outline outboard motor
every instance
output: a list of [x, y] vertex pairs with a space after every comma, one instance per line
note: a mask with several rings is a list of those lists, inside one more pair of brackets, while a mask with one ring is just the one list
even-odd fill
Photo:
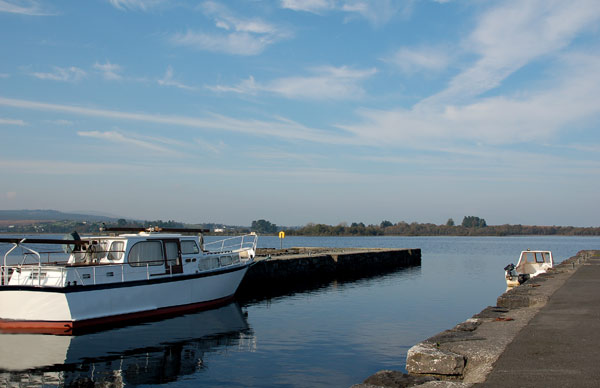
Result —
[[504, 268], [507, 279], [509, 277], [517, 277], [518, 275], [515, 269], [515, 265], [512, 263], [511, 263]]

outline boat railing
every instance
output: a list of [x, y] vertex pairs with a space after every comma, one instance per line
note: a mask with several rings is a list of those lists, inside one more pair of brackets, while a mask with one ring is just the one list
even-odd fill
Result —
[[[7, 259], [10, 253], [14, 251], [20, 245], [14, 242], [13, 245], [5, 254], [3, 259], [2, 268], [2, 285], [8, 284], [9, 279], [9, 275], [12, 274], [12, 270], [7, 266]], [[21, 246], [22, 249], [34, 255], [38, 260], [38, 266], [41, 266], [41, 257], [39, 253], [32, 249], [22, 245]], [[23, 262], [25, 262], [27, 256], [24, 254]], [[21, 242], [25, 241], [23, 239]]]
[[[29, 264], [23, 265], [15, 265], [1, 266], [1, 271], [3, 276], [2, 285], [11, 285], [19, 286], [50, 287], [55, 287], [59, 288], [79, 285], [83, 286], [141, 280], [149, 280], [155, 275], [165, 275], [164, 266], [153, 266], [148, 263], [142, 266], [132, 266], [127, 263], [121, 263], [119, 264], [110, 264], [74, 267], [49, 265], [39, 266]], [[171, 267], [168, 273], [172, 275], [173, 271]], [[72, 276], [68, 277], [69, 272]]]
[[[96, 284], [96, 267], [102, 268], [109, 273], [107, 267], [118, 267], [117, 271], [113, 272], [111, 276], [116, 276], [120, 273], [121, 281], [125, 281], [127, 276], [139, 278], [139, 273], [144, 272], [146, 279], [150, 279], [150, 271], [148, 267], [153, 267], [148, 261], [145, 265], [136, 266], [144, 269], [135, 270], [128, 267], [137, 268], [127, 263], [99, 263], [101, 257], [108, 257], [112, 254], [117, 256], [125, 254], [123, 250], [104, 250], [96, 249], [88, 251], [76, 251], [71, 253], [76, 260], [70, 264], [68, 255], [62, 251], [37, 251], [22, 244], [15, 243], [4, 255], [3, 260], [0, 264], [0, 285], [9, 285], [11, 277], [16, 272], [16, 285], [42, 286], [42, 282], [50, 275], [56, 275], [54, 281], [56, 287], [63, 287], [67, 271], [72, 271], [80, 284]], [[15, 263], [8, 263], [8, 257], [18, 246], [22, 249], [22, 259]], [[26, 278], [21, 277], [22, 272], [28, 273]], [[44, 286], [52, 286], [45, 283]]]
[[210, 242], [205, 242], [203, 245], [205, 251], [212, 252], [232, 252], [250, 250], [255, 250], [257, 245], [258, 237], [257, 233], [251, 233], [249, 234], [232, 237]]

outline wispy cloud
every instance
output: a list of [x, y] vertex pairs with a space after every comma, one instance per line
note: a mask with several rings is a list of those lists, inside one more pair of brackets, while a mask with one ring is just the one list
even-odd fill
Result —
[[292, 99], [336, 100], [341, 99], [356, 99], [364, 95], [364, 90], [359, 83], [372, 76], [378, 71], [374, 68], [358, 70], [345, 67], [323, 66], [311, 69], [312, 75], [308, 76], [286, 77], [261, 84], [256, 82], [252, 76], [235, 86], [208, 86], [210, 90], [221, 92], [232, 92], [244, 94], [255, 94], [259, 92], [264, 92], [276, 94]]
[[197, 145], [202, 149], [205, 151], [210, 152], [214, 154], [219, 154], [227, 147], [226, 145], [223, 141], [213, 142], [209, 142], [199, 138], [196, 138], [194, 141], [196, 145]]
[[281, 0], [281, 7], [283, 8], [290, 9], [296, 11], [302, 11], [314, 13], [318, 14], [322, 12], [327, 10], [331, 10], [335, 8], [335, 2], [332, 0]]
[[69, 105], [65, 105], [6, 98], [0, 97], [0, 106], [7, 106], [38, 111], [44, 111], [59, 112], [78, 115], [163, 124], [175, 125], [200, 129], [219, 130], [237, 133], [243, 133], [254, 136], [269, 136], [291, 140], [300, 140], [340, 144], [342, 140], [326, 131], [314, 129], [282, 117], [274, 117], [271, 121], [252, 119], [239, 119], [222, 115], [213, 114], [203, 118], [183, 116], [173, 116], [154, 114], [124, 112], [112, 110], [91, 108]]
[[185, 46], [196, 49], [238, 55], [254, 55], [259, 54], [269, 45], [274, 42], [267, 36], [263, 37], [254, 35], [247, 33], [242, 33], [214, 34], [188, 30], [187, 32], [175, 34], [170, 40], [174, 45]]
[[92, 66], [95, 70], [99, 71], [106, 80], [119, 80], [123, 77], [119, 74], [122, 70], [122, 67], [119, 65], [111, 63], [107, 61], [103, 64], [97, 62]]
[[0, 0], [0, 12], [11, 13], [33, 16], [46, 16], [53, 15], [53, 13], [47, 10], [42, 6], [40, 1], [32, 0]]
[[230, 92], [242, 94], [256, 94], [259, 90], [263, 90], [261, 86], [257, 84], [253, 76], [251, 76], [247, 79], [242, 81], [236, 85], [232, 86], [222, 85], [207, 85], [206, 88], [213, 91], [218, 92]]
[[[582, 126], [590, 125], [590, 120], [600, 114], [600, 75], [594, 69], [600, 68], [600, 56], [584, 54], [573, 51], [563, 52], [578, 35], [595, 27], [600, 19], [600, 3], [592, 0], [577, 0], [571, 2], [538, 0], [526, 1], [510, 0], [499, 5], [495, 5], [483, 12], [475, 28], [465, 43], [466, 51], [473, 49], [478, 56], [473, 63], [453, 78], [445, 89], [419, 102], [412, 107], [388, 110], [364, 109], [358, 112], [363, 119], [357, 123], [344, 124], [339, 127], [362, 138], [365, 143], [377, 143], [381, 138], [386, 143], [420, 146], [437, 146], [445, 142], [462, 142], [492, 144], [513, 144], [523, 142], [546, 141], [573, 125]], [[509, 76], [522, 67], [543, 57], [553, 73], [536, 86], [524, 85], [511, 93], [482, 98], [481, 94], [499, 86]]]
[[440, 71], [446, 68], [450, 61], [449, 55], [442, 49], [438, 47], [423, 47], [415, 48], [403, 47], [398, 50], [392, 55], [383, 60], [394, 65], [400, 69], [405, 73], [410, 74], [425, 71], [429, 72], [434, 71]]
[[148, 141], [133, 135], [127, 135], [117, 131], [107, 131], [103, 132], [99, 131], [78, 131], [77, 133], [79, 136], [99, 139], [121, 144], [129, 145], [165, 154], [174, 154], [174, 151], [160, 144], [156, 141]]
[[212, 17], [217, 27], [230, 31], [246, 32], [258, 34], [276, 34], [278, 29], [273, 25], [256, 18], [251, 19], [238, 17], [230, 10], [219, 2], [208, 1], [203, 3], [200, 7], [206, 15]]
[[564, 48], [582, 31], [595, 27], [600, 19], [600, 4], [595, 0], [575, 0], [566, 2], [561, 0], [534, 0], [530, 1], [510, 0], [485, 12], [481, 17], [474, 31], [464, 43], [467, 52], [472, 50], [480, 57], [475, 63], [453, 78], [447, 88], [426, 101], [441, 103], [471, 98], [499, 86], [504, 79], [525, 65], [541, 57], [555, 53]]
[[163, 4], [167, 1], [163, 0], [109, 0], [109, 3], [115, 7], [121, 10], [135, 10], [148, 11], [148, 10]]
[[268, 46], [291, 36], [289, 31], [257, 18], [252, 19], [239, 17], [222, 4], [208, 1], [202, 4], [200, 8], [206, 16], [213, 19], [217, 32], [194, 31], [190, 30], [184, 33], [177, 33], [170, 37], [171, 44], [203, 50], [239, 55], [255, 55], [260, 53]]
[[424, 144], [435, 145], [450, 141], [455, 142], [465, 141], [492, 144], [510, 144], [533, 141], [545, 141], [566, 130], [572, 125], [585, 126], [587, 122], [600, 114], [600, 75], [592, 69], [600, 68], [600, 57], [582, 54], [569, 53], [564, 60], [564, 68], [561, 74], [556, 73], [545, 88], [524, 93], [517, 93], [511, 96], [501, 96], [485, 98], [463, 104], [448, 104], [441, 106], [421, 103], [410, 109], [380, 110], [364, 110], [359, 113], [363, 118], [362, 123], [339, 126], [353, 133], [367, 143], [377, 143], [379, 138], [386, 143], [424, 146]]
[[77, 82], [86, 77], [87, 73], [83, 70], [77, 67], [73, 66], [67, 68], [55, 67], [53, 72], [49, 73], [39, 72], [34, 72], [30, 74], [39, 79], [48, 80], [68, 82]]
[[0, 78], [9, 78], [10, 76], [10, 74], [4, 73], [0, 73]]
[[317, 14], [322, 14], [328, 11], [336, 11], [348, 14], [350, 18], [355, 17], [363, 18], [373, 25], [378, 26], [382, 25], [388, 22], [400, 11], [404, 12], [410, 8], [410, 1], [405, 4], [401, 7], [398, 3], [391, 0], [336, 0], [281, 0], [281, 7], [286, 9], [309, 12]]
[[362, 96], [364, 92], [359, 82], [375, 74], [378, 71], [374, 68], [363, 70], [356, 70], [345, 67], [336, 67], [326, 66], [314, 69], [316, 75], [307, 77], [295, 77], [283, 78], [273, 81], [267, 86], [267, 90], [284, 96], [290, 98], [329, 99], [339, 99], [354, 98]]
[[[347, 0], [342, 6], [343, 11], [359, 15], [375, 26], [379, 26], [385, 24], [390, 21], [400, 8], [397, 2], [390, 0]], [[405, 4], [410, 5], [410, 1]]]
[[10, 125], [25, 126], [26, 124], [23, 120], [17, 119], [10, 119], [0, 118], [0, 125]]
[[169, 65], [163, 78], [158, 80], [157, 83], [162, 86], [170, 86], [182, 89], [189, 90], [196, 90], [196, 88], [191, 86], [186, 85], [174, 79], [173, 72], [174, 74], [172, 67], [170, 66]]

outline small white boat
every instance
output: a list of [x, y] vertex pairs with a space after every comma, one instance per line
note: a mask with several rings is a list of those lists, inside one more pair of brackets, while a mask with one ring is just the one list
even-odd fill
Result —
[[[254, 261], [257, 239], [256, 233], [204, 244], [201, 232], [205, 230], [151, 228], [146, 230], [135, 229], [136, 233], [107, 235], [81, 238], [75, 233], [70, 241], [33, 238], [0, 238], [0, 242], [13, 245], [4, 256], [0, 272], [0, 330], [7, 332], [33, 332], [55, 334], [72, 334], [74, 330], [179, 313], [221, 305], [232, 299], [248, 268]], [[63, 245], [66, 249], [61, 262], [59, 252], [43, 252], [32, 249], [31, 244], [46, 244]], [[23, 249], [23, 260], [17, 264], [8, 264], [7, 258], [18, 246]], [[130, 228], [109, 228], [108, 232], [135, 231]]]
[[510, 288], [520, 285], [529, 279], [547, 271], [549, 269], [553, 267], [553, 259], [551, 251], [533, 250], [521, 251], [521, 253], [517, 265], [510, 264], [504, 268], [507, 287]]

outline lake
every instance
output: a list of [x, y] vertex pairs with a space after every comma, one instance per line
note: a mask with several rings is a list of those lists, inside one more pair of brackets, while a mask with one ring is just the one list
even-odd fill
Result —
[[[495, 305], [496, 299], [506, 288], [502, 270], [510, 261], [516, 264], [520, 251], [528, 248], [551, 250], [557, 263], [584, 249], [600, 249], [600, 237], [528, 237], [285, 237], [283, 246], [408, 248], [421, 248], [422, 265], [379, 276], [352, 281], [333, 281], [320, 288], [265, 300], [231, 304], [217, 309], [163, 320], [78, 336], [0, 335], [0, 385], [59, 387], [84, 386], [147, 387], [155, 385], [171, 387], [349, 387], [381, 369], [404, 370], [407, 350], [416, 343], [467, 319], [489, 305]], [[279, 248], [280, 240], [276, 237], [259, 237], [259, 247]]]

